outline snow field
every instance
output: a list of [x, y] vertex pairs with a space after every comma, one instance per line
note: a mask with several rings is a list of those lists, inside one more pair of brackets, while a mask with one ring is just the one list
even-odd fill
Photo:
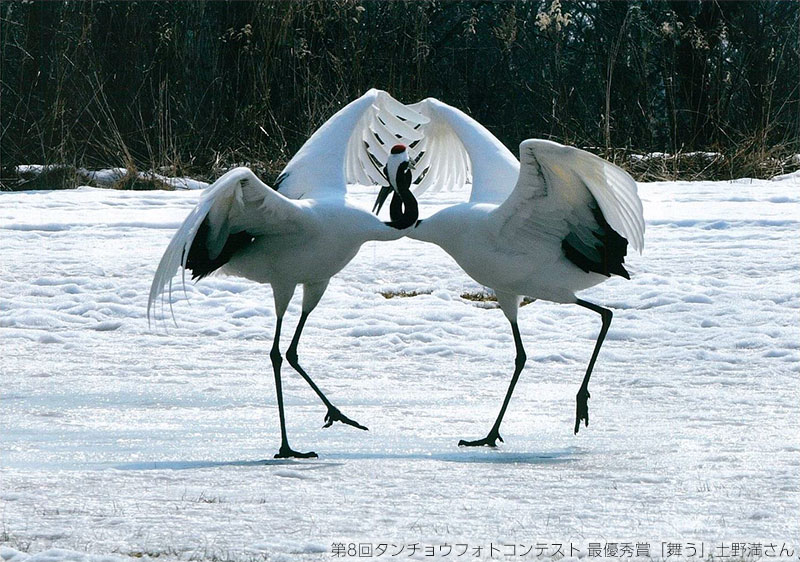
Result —
[[[628, 256], [632, 280], [614, 279], [581, 294], [583, 298], [614, 308], [615, 316], [590, 384], [590, 425], [574, 437], [575, 398], [600, 324], [598, 316], [577, 307], [537, 302], [522, 309], [519, 324], [529, 358], [500, 431], [506, 442], [496, 450], [458, 449], [458, 439], [484, 437], [495, 417], [512, 372], [514, 349], [510, 330], [501, 312], [461, 299], [462, 292], [482, 291], [439, 248], [412, 240], [368, 244], [335, 279], [307, 324], [300, 347], [300, 362], [342, 412], [371, 428], [368, 433], [340, 425], [321, 430], [325, 408], [285, 362], [283, 378], [290, 441], [295, 448], [320, 453], [318, 461], [271, 461], [280, 440], [269, 354], [274, 320], [270, 287], [220, 276], [186, 286], [187, 303], [177, 277], [173, 305], [178, 328], [166, 317], [148, 329], [145, 310], [151, 276], [170, 237], [198, 198], [198, 192], [122, 192], [85, 188], [74, 191], [0, 193], [0, 546], [1, 560], [105, 560], [114, 557], [238, 560], [330, 560], [332, 542], [453, 544], [618, 541], [786, 542], [800, 548], [799, 442], [796, 429], [800, 360], [800, 188], [796, 177], [781, 181], [658, 183], [640, 185], [647, 223], [645, 254]], [[299, 313], [299, 290], [285, 321], [282, 348], [286, 350]], [[422, 217], [455, 200], [453, 195], [423, 196]], [[431, 294], [386, 300], [379, 292], [415, 290]], [[362, 188], [352, 198], [368, 208], [374, 195]]]

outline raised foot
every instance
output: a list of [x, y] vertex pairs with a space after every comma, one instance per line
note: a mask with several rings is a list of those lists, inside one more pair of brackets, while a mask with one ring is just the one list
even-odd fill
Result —
[[343, 414], [335, 407], [331, 407], [326, 414], [324, 428], [330, 427], [336, 421], [367, 431], [368, 428], [349, 418]]
[[504, 441], [497, 431], [492, 431], [485, 438], [477, 440], [471, 441], [464, 440], [460, 440], [458, 444], [459, 447], [463, 446], [470, 447], [482, 446], [497, 447], [496, 441], [504, 442]]
[[576, 409], [576, 418], [574, 430], [575, 435], [579, 432], [580, 423], [583, 419], [587, 428], [588, 426], [589, 419], [588, 414], [588, 399], [590, 396], [588, 390], [581, 389], [578, 393], [576, 397], [577, 404]]
[[316, 458], [319, 456], [314, 452], [299, 452], [292, 449], [287, 445], [282, 445], [278, 453], [274, 455], [274, 459], [295, 458]]

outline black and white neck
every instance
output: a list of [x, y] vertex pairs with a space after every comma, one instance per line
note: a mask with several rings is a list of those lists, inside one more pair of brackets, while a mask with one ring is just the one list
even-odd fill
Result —
[[384, 223], [388, 226], [401, 230], [413, 226], [417, 221], [419, 214], [417, 201], [410, 189], [412, 181], [411, 165], [405, 145], [399, 144], [393, 147], [389, 156], [385, 170], [387, 178], [394, 193], [390, 205], [390, 215], [391, 221]]

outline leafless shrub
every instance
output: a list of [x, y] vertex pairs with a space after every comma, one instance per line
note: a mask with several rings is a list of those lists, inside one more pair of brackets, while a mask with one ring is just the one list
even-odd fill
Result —
[[[289, 2], [275, 0], [252, 2], [3, 2], [0, 6], [0, 179], [7, 186], [7, 171], [15, 165], [36, 162], [90, 168], [123, 166], [134, 176], [138, 169], [212, 178], [216, 172], [243, 161], [261, 169], [268, 184], [307, 137], [336, 110], [371, 87], [384, 88], [406, 102], [432, 95], [468, 111], [513, 149], [525, 138], [548, 138], [580, 146], [596, 146], [601, 155], [614, 158], [618, 146], [644, 154], [660, 152], [675, 156], [649, 162], [618, 160], [643, 179], [765, 176], [785, 169], [786, 156], [800, 151], [800, 30], [797, 2], [573, 2], [548, 0], [497, 2], [393, 2], [348, 0]], [[707, 164], [685, 156], [699, 151], [720, 153], [724, 158]]]

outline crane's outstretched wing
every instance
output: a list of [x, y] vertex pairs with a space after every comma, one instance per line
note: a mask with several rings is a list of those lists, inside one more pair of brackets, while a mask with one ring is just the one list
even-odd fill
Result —
[[345, 197], [347, 184], [389, 185], [382, 172], [392, 146], [399, 143], [409, 145], [423, 137], [418, 128], [429, 120], [425, 117], [394, 99], [385, 91], [372, 89], [343, 108], [321, 126], [304, 144], [287, 165], [277, 179], [275, 188], [290, 199]]
[[623, 170], [597, 156], [579, 149], [544, 140], [528, 139], [520, 144], [520, 171], [518, 180], [512, 193], [492, 214], [500, 237], [512, 249], [522, 250], [527, 246], [551, 238], [560, 243], [566, 257], [582, 269], [607, 275], [614, 274], [629, 277], [622, 264], [629, 242], [638, 252], [642, 251], [645, 223], [635, 181]]
[[487, 203], [501, 203], [512, 192], [518, 176], [519, 163], [512, 153], [493, 135], [483, 126], [460, 110], [434, 98], [429, 98], [409, 106], [429, 119], [429, 123], [422, 125], [423, 138], [416, 144], [410, 145], [411, 156], [416, 160], [415, 167], [423, 177], [414, 179], [417, 187], [413, 191], [417, 195], [428, 189], [435, 191], [459, 191], [471, 184], [470, 202]]
[[412, 191], [418, 196], [428, 189], [436, 191], [458, 191], [471, 185], [470, 201], [500, 203], [512, 191], [518, 175], [519, 164], [513, 154], [484, 127], [461, 111], [434, 98], [429, 98], [411, 105], [402, 104], [385, 91], [372, 89], [343, 108], [321, 126], [306, 142], [290, 161], [277, 179], [275, 188], [290, 199], [334, 197], [344, 198], [347, 184], [357, 184], [389, 186], [384, 171], [392, 146], [399, 143], [408, 146], [413, 165], [412, 176]]
[[286, 234], [305, 229], [311, 230], [316, 227], [299, 204], [285, 197], [262, 182], [247, 168], [237, 168], [226, 173], [204, 191], [197, 205], [188, 216], [173, 237], [164, 253], [156, 270], [150, 289], [147, 314], [149, 322], [151, 310], [158, 297], [166, 289], [169, 294], [172, 289], [172, 279], [180, 267], [191, 270], [193, 278], [202, 278], [223, 265], [237, 252], [252, 243], [255, 237], [270, 234]]
[[427, 190], [456, 192], [471, 187], [470, 201], [500, 203], [512, 191], [518, 175], [519, 163], [511, 152], [482, 125], [461, 111], [434, 98], [429, 98], [410, 105], [402, 104], [383, 91], [372, 91], [372, 105], [364, 112], [349, 141], [346, 163], [347, 183], [377, 184], [388, 186], [383, 170], [392, 146], [398, 143], [407, 144], [413, 166], [412, 175], [412, 192], [418, 197]]

